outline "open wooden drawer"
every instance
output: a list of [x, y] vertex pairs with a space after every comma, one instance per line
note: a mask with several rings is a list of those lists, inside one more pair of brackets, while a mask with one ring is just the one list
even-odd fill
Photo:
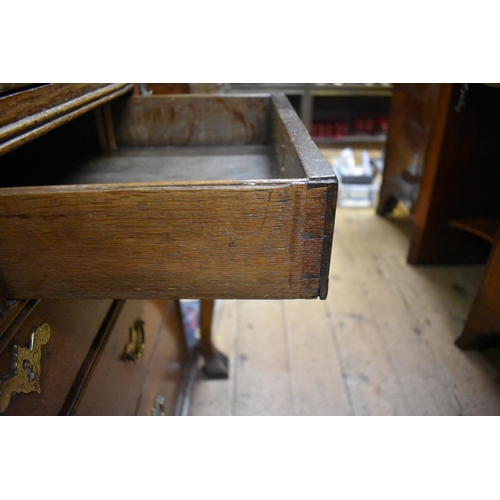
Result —
[[21, 147], [0, 157], [0, 286], [6, 298], [32, 298], [305, 298], [326, 297], [337, 188], [336, 178], [284, 95], [197, 95], [120, 97]]

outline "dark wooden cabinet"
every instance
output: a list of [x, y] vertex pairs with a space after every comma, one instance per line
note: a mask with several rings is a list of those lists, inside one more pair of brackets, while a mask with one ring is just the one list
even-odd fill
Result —
[[498, 197], [500, 190], [500, 151], [498, 144], [500, 125], [500, 90], [496, 85], [476, 84], [397, 84], [394, 89], [383, 180], [377, 211], [380, 215], [390, 214], [398, 201], [403, 201], [410, 209], [413, 221], [408, 258], [409, 264], [451, 264], [484, 263], [488, 260], [486, 271], [462, 335], [457, 343], [462, 348], [485, 345], [494, 332], [500, 333], [500, 304], [497, 298], [500, 283], [498, 235], [500, 208]]
[[406, 202], [411, 208], [413, 223], [408, 262], [414, 264], [452, 264], [485, 262], [492, 246], [477, 235], [486, 221], [500, 219], [500, 206], [497, 197], [500, 187], [500, 151], [498, 147], [498, 131], [500, 127], [500, 89], [481, 84], [471, 84], [466, 87], [460, 84], [402, 84], [395, 85], [383, 179], [377, 212], [383, 215], [391, 212], [398, 200]]

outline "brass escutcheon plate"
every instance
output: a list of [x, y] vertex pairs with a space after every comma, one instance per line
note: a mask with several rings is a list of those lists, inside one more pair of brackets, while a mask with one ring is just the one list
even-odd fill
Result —
[[139, 318], [134, 322], [134, 324], [129, 330], [129, 343], [125, 346], [124, 351], [121, 358], [125, 361], [135, 361], [141, 358], [145, 348], [145, 339], [144, 326], [145, 322]]
[[45, 323], [34, 328], [31, 334], [30, 340], [30, 344], [28, 348], [14, 345], [12, 349], [13, 353], [12, 358], [12, 373], [0, 379], [0, 413], [4, 413], [8, 407], [13, 393], [28, 393], [33, 392], [40, 393], [41, 355], [42, 346], [49, 341], [51, 333], [49, 325]]

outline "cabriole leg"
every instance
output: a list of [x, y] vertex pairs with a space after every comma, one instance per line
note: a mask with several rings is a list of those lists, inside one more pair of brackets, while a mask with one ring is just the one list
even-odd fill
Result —
[[210, 378], [228, 378], [229, 374], [229, 362], [227, 356], [216, 349], [213, 343], [212, 336], [212, 322], [214, 306], [214, 300], [208, 299], [200, 300], [200, 350], [205, 360], [205, 364], [203, 369], [206, 376]]

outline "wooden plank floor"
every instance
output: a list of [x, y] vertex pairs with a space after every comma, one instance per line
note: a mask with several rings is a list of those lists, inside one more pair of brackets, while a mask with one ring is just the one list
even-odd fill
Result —
[[500, 389], [497, 370], [484, 353], [459, 350], [453, 343], [460, 333], [481, 278], [484, 266], [413, 267], [406, 264], [410, 220], [377, 217], [372, 209], [340, 209], [337, 214], [330, 278], [330, 291], [326, 301], [218, 301], [214, 318], [214, 332], [216, 345], [230, 357], [230, 380], [206, 380], [200, 375], [192, 396], [191, 415], [500, 415]]

